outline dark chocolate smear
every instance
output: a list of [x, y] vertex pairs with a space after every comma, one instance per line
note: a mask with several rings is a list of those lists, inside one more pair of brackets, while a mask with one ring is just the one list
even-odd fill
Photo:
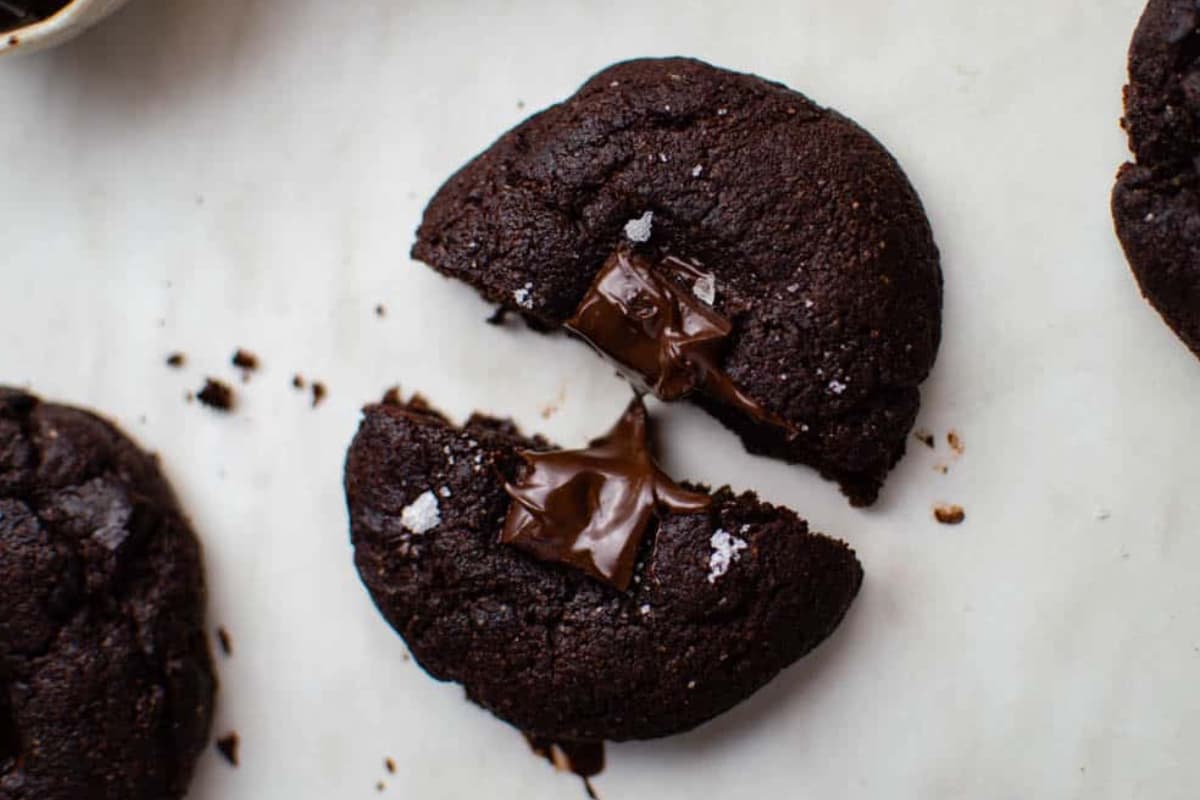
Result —
[[504, 486], [512, 500], [499, 541], [516, 546], [542, 560], [567, 564], [625, 591], [629, 585], [640, 543], [660, 507], [676, 513], [694, 513], [710, 506], [710, 496], [682, 489], [660, 470], [650, 454], [647, 435], [647, 412], [639, 397], [634, 399], [612, 430], [583, 449], [545, 452], [520, 451], [527, 468], [517, 480]]
[[768, 410], [740, 390], [719, 365], [732, 330], [732, 323], [680, 285], [672, 276], [693, 284], [704, 276], [695, 266], [671, 255], [657, 262], [623, 247], [611, 254], [566, 326], [587, 341], [597, 350], [633, 374], [638, 383], [664, 401], [678, 400], [698, 389], [737, 409], [759, 423], [781, 428], [790, 436], [797, 434], [794, 426]]

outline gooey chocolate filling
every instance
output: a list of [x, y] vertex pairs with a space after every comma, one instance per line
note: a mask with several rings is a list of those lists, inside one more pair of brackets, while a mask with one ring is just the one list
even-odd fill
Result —
[[542, 560], [570, 565], [623, 591], [631, 582], [639, 545], [661, 508], [673, 513], [695, 513], [708, 507], [712, 500], [707, 494], [685, 491], [660, 470], [650, 454], [647, 437], [647, 413], [640, 398], [635, 398], [610, 432], [581, 449], [544, 452], [520, 451], [525, 466], [524, 473], [504, 487], [512, 500], [499, 541], [517, 547]]
[[702, 274], [692, 264], [670, 255], [657, 262], [622, 246], [608, 258], [566, 327], [589, 342], [595, 349], [621, 366], [642, 387], [666, 402], [678, 399], [699, 390], [741, 411], [756, 422], [780, 428], [788, 437], [797, 434], [795, 427], [745, 394], [719, 366], [732, 331], [732, 323], [679, 284], [681, 280], [693, 285]]

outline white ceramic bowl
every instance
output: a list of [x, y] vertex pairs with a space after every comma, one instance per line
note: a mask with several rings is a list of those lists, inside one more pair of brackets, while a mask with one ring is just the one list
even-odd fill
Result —
[[52, 16], [42, 21], [0, 34], [0, 56], [18, 52], [26, 52], [43, 49], [62, 43], [81, 33], [126, 3], [128, 0], [73, 0]]

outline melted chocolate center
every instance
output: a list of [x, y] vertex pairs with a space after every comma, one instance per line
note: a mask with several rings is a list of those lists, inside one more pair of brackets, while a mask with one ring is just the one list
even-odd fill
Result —
[[619, 248], [605, 263], [566, 327], [587, 340], [592, 346], [631, 373], [642, 386], [667, 402], [700, 390], [741, 411], [755, 421], [784, 429], [791, 436], [796, 428], [742, 392], [719, 365], [732, 330], [732, 323], [678, 284], [672, 275], [694, 283], [702, 274], [690, 264], [671, 255], [657, 263], [625, 248]]
[[612, 430], [583, 449], [545, 452], [521, 451], [527, 468], [517, 482], [506, 484], [506, 492], [513, 498], [499, 539], [544, 560], [570, 565], [619, 589], [629, 588], [638, 548], [660, 506], [677, 513], [692, 513], [708, 508], [712, 499], [706, 494], [690, 492], [678, 486], [656, 466], [647, 444], [647, 413], [639, 397], [632, 402]]

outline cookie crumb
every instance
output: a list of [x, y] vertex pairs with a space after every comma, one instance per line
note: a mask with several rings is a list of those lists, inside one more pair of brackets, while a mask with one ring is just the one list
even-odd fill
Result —
[[292, 380], [292, 385], [295, 389], [299, 390], [303, 390], [306, 386], [306, 382], [302, 375], [296, 373]]
[[441, 521], [438, 500], [433, 491], [427, 490], [401, 511], [401, 524], [415, 534], [421, 535], [438, 526]]
[[186, 365], [186, 355], [181, 352], [173, 352], [167, 356], [166, 361], [167, 366], [178, 369]]
[[204, 387], [194, 396], [203, 404], [218, 411], [225, 412], [232, 410], [234, 403], [234, 392], [227, 384], [212, 378], [207, 378]]
[[394, 761], [391, 757], [387, 757], [384, 761], [385, 768], [389, 774], [396, 774], [396, 765]]
[[943, 475], [948, 474], [949, 469], [948, 465], [944, 464], [938, 464], [933, 467], [933, 470]]
[[964, 453], [965, 447], [959, 434], [954, 430], [950, 430], [947, 435], [947, 442], [954, 453], [960, 456]]
[[232, 365], [248, 372], [254, 371], [259, 368], [259, 359], [255, 354], [242, 348], [238, 348], [233, 355], [231, 359]]
[[936, 449], [936, 440], [932, 433], [924, 429], [919, 429], [912, 434], [920, 442], [930, 449]]
[[940, 504], [935, 506], [933, 511], [935, 519], [940, 523], [946, 525], [958, 525], [964, 522], [966, 516], [963, 508], [958, 505]]
[[382, 304], [377, 304], [375, 307], [375, 315], [380, 318], [385, 317], [387, 312], [386, 307]]
[[222, 626], [217, 628], [216, 634], [222, 652], [227, 658], [233, 655], [232, 641], [230, 635], [225, 628]]
[[14, 47], [18, 46], [20, 43], [20, 38], [16, 35], [10, 35], [7, 41], [8, 45]]
[[239, 766], [239, 754], [240, 736], [235, 732], [231, 732], [225, 736], [218, 739], [215, 744], [216, 748], [221, 755], [227, 760], [229, 764], [235, 767]]
[[314, 381], [311, 386], [312, 398], [312, 407], [317, 407], [325, 398], [327, 394], [327, 389], [323, 382], [318, 381]]
[[748, 547], [746, 542], [732, 535], [723, 529], [719, 529], [711, 536], [710, 543], [713, 551], [709, 560], [709, 572], [706, 578], [710, 584], [715, 584], [718, 579], [727, 573], [732, 563], [740, 559], [740, 553]]
[[385, 783], [381, 781], [377, 782], [375, 787], [377, 792], [381, 793], [385, 791], [386, 787]]
[[636, 243], [644, 243], [649, 241], [652, 235], [653, 219], [654, 215], [652, 211], [647, 211], [638, 218], [629, 220], [624, 227], [624, 233], [629, 240]]

